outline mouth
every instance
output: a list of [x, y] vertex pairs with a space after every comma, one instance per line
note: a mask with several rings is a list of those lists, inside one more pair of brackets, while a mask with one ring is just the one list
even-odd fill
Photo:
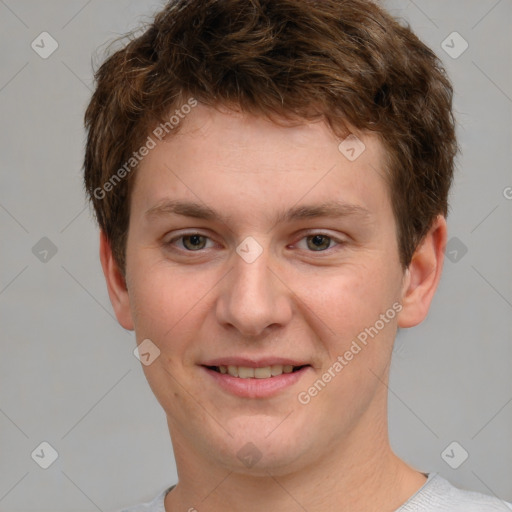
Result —
[[[292, 389], [305, 374], [312, 370], [312, 366], [308, 364], [302, 364], [298, 362], [286, 361], [272, 361], [263, 361], [257, 362], [248, 360], [230, 361], [213, 361], [200, 365], [209, 377], [208, 378], [226, 392], [245, 398], [269, 398], [278, 394], [288, 388]], [[240, 364], [232, 364], [236, 362]]]
[[221, 365], [217, 366], [204, 366], [208, 369], [224, 375], [226, 374], [236, 378], [247, 379], [264, 379], [277, 377], [283, 374], [290, 374], [301, 370], [310, 365], [301, 365], [297, 366], [291, 365], [275, 365], [260, 367], [237, 366], [231, 365]]

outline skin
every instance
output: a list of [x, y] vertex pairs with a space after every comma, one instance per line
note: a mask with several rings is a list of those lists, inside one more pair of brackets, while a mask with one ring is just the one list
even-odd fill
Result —
[[[367, 149], [352, 163], [338, 149], [339, 140], [322, 121], [282, 127], [261, 117], [198, 105], [183, 121], [182, 130], [157, 145], [141, 163], [131, 199], [126, 258], [126, 280], [118, 270], [105, 235], [100, 235], [100, 255], [113, 308], [122, 327], [135, 330], [138, 344], [148, 337], [160, 349], [160, 356], [143, 369], [153, 391], [166, 413], [180, 482], [165, 498], [166, 510], [234, 511], [394, 511], [423, 485], [427, 477], [395, 456], [389, 444], [387, 422], [387, 386], [391, 355], [397, 327], [411, 327], [420, 323], [426, 316], [441, 275], [446, 234], [446, 220], [439, 215], [404, 273], [399, 261], [396, 228], [382, 166], [384, 150], [376, 135], [358, 134]], [[269, 399], [241, 398], [219, 388], [199, 365], [208, 359], [230, 356], [262, 357], [266, 355], [297, 358], [311, 365], [298, 382]], [[348, 350], [353, 340], [396, 303], [403, 305], [401, 311], [305, 406], [297, 400], [298, 393], [306, 390]], [[322, 217], [275, 223], [276, 213], [333, 199], [366, 208], [367, 215], [347, 215], [341, 218]], [[194, 201], [220, 212], [225, 221], [199, 219], [172, 214], [146, 215], [147, 211], [167, 198]], [[235, 249], [249, 235], [262, 247], [262, 254], [252, 263], [245, 262]], [[236, 455], [250, 441], [262, 456], [254, 466], [248, 468]], [[197, 233], [207, 237], [195, 252], [190, 240], [177, 237]], [[316, 234], [325, 235], [320, 240], [323, 251], [316, 250], [310, 239]]]

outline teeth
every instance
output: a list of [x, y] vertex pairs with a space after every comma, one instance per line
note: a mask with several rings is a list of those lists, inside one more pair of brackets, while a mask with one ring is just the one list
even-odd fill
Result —
[[281, 365], [273, 365], [269, 368], [271, 368], [271, 374], [272, 376], [276, 376], [282, 374], [283, 372], [283, 366]]
[[221, 366], [217, 367], [221, 374], [228, 374], [231, 376], [241, 378], [255, 378], [260, 379], [278, 376], [284, 373], [292, 373], [294, 366], [292, 365], [275, 365], [256, 368], [228, 365], [230, 366]]
[[254, 368], [244, 367], [238, 367], [238, 377], [241, 378], [254, 378], [255, 369]]
[[269, 378], [272, 376], [271, 371], [271, 367], [267, 366], [268, 367], [256, 368], [254, 370], [254, 377], [257, 378]]

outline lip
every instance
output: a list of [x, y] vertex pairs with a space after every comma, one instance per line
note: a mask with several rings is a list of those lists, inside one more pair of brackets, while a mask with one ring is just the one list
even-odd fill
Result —
[[[222, 359], [220, 363], [216, 364], [200, 365], [200, 368], [215, 384], [228, 393], [244, 398], [269, 398], [296, 384], [304, 375], [312, 369], [311, 365], [305, 366], [294, 372], [277, 376], [262, 379], [254, 378], [245, 378], [234, 377], [228, 374], [222, 374], [206, 366], [212, 366], [229, 365], [255, 367], [270, 366], [273, 364], [291, 364], [294, 366], [302, 366], [299, 364], [294, 364], [291, 362], [275, 362], [280, 360], [273, 359], [270, 365], [261, 361], [256, 362], [236, 358], [234, 359]], [[236, 361], [236, 363], [231, 362], [227, 363], [225, 361]]]

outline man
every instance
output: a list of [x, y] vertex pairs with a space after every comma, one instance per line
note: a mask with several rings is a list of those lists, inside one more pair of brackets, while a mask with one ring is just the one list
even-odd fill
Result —
[[159, 511], [398, 511], [474, 511], [509, 510], [501, 500], [457, 489], [437, 474], [420, 472], [397, 457], [390, 448], [387, 425], [387, 385], [393, 344], [398, 327], [413, 327], [424, 320], [441, 275], [446, 234], [447, 199], [456, 151], [451, 85], [434, 53], [375, 4], [364, 0], [181, 0], [169, 2], [145, 33], [111, 56], [96, 73], [97, 87], [85, 116], [88, 137], [84, 165], [86, 186], [100, 225], [100, 256], [113, 308], [122, 327], [135, 331], [145, 376], [166, 413], [179, 476], [177, 485], [165, 489], [148, 505], [128, 509]]

